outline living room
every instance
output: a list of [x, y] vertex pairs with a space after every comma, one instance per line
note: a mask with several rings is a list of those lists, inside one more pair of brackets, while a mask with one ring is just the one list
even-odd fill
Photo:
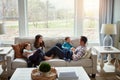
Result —
[[[118, 0], [68, 0], [2, 0], [0, 3], [0, 47], [1, 51], [5, 47], [10, 47], [5, 50], [7, 51], [11, 50], [11, 45], [21, 43], [25, 41], [29, 41], [33, 44], [34, 38], [37, 34], [41, 34], [43, 36], [43, 40], [45, 40], [45, 42], [47, 49], [54, 45], [55, 43], [59, 42], [63, 42], [64, 38], [67, 36], [71, 37], [73, 45], [77, 46], [80, 44], [78, 43], [80, 36], [85, 36], [89, 39], [88, 40], [87, 46], [91, 47], [98, 51], [100, 53], [97, 47], [95, 46], [104, 46], [105, 36], [109, 34], [102, 28], [105, 27], [110, 27], [112, 26], [111, 30], [107, 28], [106, 29], [109, 33], [110, 40], [112, 37], [112, 41], [109, 44], [114, 47], [114, 48], [119, 50], [120, 48], [120, 14], [120, 9], [119, 11], [120, 5], [119, 6], [120, 1]], [[94, 64], [89, 64], [86, 68], [86, 65], [82, 64], [84, 61], [80, 63], [84, 66], [87, 73], [94, 73], [94, 70], [93, 72], [89, 70], [88, 66]], [[97, 64], [101, 63], [100, 69], [101, 68], [106, 67], [106, 63], [105, 66], [102, 62], [102, 59], [101, 59], [100, 63], [98, 59]], [[99, 76], [100, 78], [101, 79], [97, 79], [97, 75], [99, 75], [99, 69], [96, 76], [95, 80], [105, 80], [104, 77]], [[68, 64], [68, 68], [71, 64], [65, 63], [65, 64], [61, 62], [60, 66], [56, 65], [59, 67]], [[97, 52], [95, 50], [97, 57], [99, 59]], [[76, 63], [75, 67], [80, 65]], [[110, 71], [115, 69], [111, 67]], [[103, 60], [105, 63], [105, 61], [108, 56]], [[16, 65], [12, 68], [16, 69]], [[3, 59], [3, 57], [1, 57], [1, 62]], [[9, 60], [12, 57], [8, 57]], [[6, 63], [5, 61], [6, 66], [8, 66]], [[96, 63], [96, 67], [98, 68], [97, 65]], [[55, 66], [52, 64], [51, 62], [52, 66]], [[111, 58], [111, 54], [110, 57], [108, 58]], [[24, 66], [19, 65], [22, 67]], [[112, 58], [114, 58], [113, 55]], [[107, 62], [109, 62], [108, 59]], [[93, 69], [93, 68], [94, 67], [90, 68]], [[11, 62], [6, 62], [9, 63]], [[15, 71], [14, 69], [13, 72]]]

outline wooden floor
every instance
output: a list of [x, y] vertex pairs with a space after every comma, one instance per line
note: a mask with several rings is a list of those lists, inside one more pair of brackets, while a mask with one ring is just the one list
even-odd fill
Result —
[[98, 73], [96, 74], [96, 78], [91, 78], [91, 80], [116, 80], [120, 80], [120, 79], [117, 78], [116, 76], [115, 69], [114, 65], [107, 65], [109, 64], [105, 63], [103, 70], [104, 68], [105, 73], [104, 74], [100, 74], [100, 65], [99, 67], [100, 64], [98, 62], [97, 69]]

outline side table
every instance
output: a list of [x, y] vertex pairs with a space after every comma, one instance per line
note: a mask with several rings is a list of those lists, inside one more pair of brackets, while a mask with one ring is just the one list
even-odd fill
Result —
[[110, 49], [105, 49], [105, 47], [103, 46], [95, 46], [94, 45], [93, 50], [95, 50], [96, 53], [100, 54], [101, 58], [100, 61], [100, 65], [101, 69], [100, 72], [103, 73], [105, 71], [103, 70], [104, 64], [104, 55], [107, 54], [108, 56], [107, 55], [108, 64], [110, 64], [111, 58], [111, 54], [115, 55], [116, 60], [115, 61], [115, 65], [114, 63], [115, 67], [115, 73], [117, 71], [118, 57], [119, 54], [120, 56], [120, 50], [114, 47], [110, 47]]
[[6, 70], [6, 65], [7, 67], [6, 60], [5, 56], [10, 53], [10, 52], [12, 49], [12, 47], [0, 47], [0, 57], [3, 59], [0, 61], [2, 64], [3, 73], [2, 71], [3, 74]]

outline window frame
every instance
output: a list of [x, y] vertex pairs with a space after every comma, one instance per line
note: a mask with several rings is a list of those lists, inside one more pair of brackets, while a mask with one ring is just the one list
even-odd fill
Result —
[[[19, 18], [19, 36], [22, 37], [29, 36], [29, 33], [28, 30], [29, 32], [28, 25], [27, 10], [27, 3], [28, 5], [27, 1], [29, 0], [18, 0], [18, 4]], [[83, 18], [84, 20], [83, 11], [83, 0], [73, 0], [75, 1], [74, 4], [74, 9], [75, 7], [74, 12], [74, 36], [76, 37], [80, 37], [78, 36], [83, 35]], [[98, 42], [95, 42], [99, 44], [99, 40]]]

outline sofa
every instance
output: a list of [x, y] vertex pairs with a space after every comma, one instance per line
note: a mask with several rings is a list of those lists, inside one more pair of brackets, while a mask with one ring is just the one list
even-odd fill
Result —
[[[58, 67], [67, 67], [78, 66], [82, 66], [88, 74], [92, 74], [95, 78], [95, 75], [97, 71], [97, 55], [90, 50], [90, 57], [88, 58], [81, 58], [80, 60], [76, 61], [70, 61], [70, 62], [60, 59], [56, 58], [46, 61], [47, 62], [51, 64], [51, 66]], [[11, 76], [16, 69], [17, 68], [23, 68], [27, 67], [27, 63], [25, 59], [23, 58], [15, 58], [15, 53], [14, 49], [6, 56], [7, 60], [7, 72], [8, 76]], [[45, 44], [45, 50], [47, 51], [49, 49], [57, 43], [63, 43], [64, 41], [64, 37], [50, 38], [46, 37], [44, 38]], [[32, 45], [34, 41], [34, 37], [16, 37], [14, 41], [14, 44], [17, 44], [25, 42], [30, 42]], [[72, 37], [71, 39], [73, 43], [74, 48], [75, 47], [79, 46], [79, 38], [74, 38]]]

